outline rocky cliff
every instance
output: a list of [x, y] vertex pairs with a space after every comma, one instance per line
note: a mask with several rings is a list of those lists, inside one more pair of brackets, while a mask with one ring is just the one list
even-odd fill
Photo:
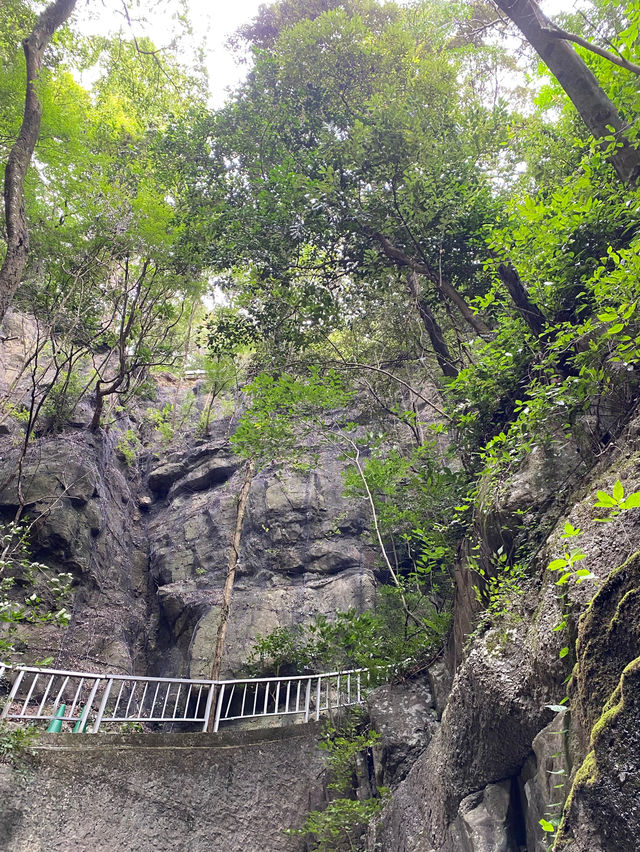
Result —
[[[45, 434], [30, 443], [22, 459], [22, 428], [15, 418], [3, 416], [4, 439], [0, 448], [0, 511], [3, 521], [14, 519], [19, 508], [29, 523], [32, 555], [55, 570], [73, 573], [71, 623], [65, 631], [46, 624], [30, 630], [26, 660], [54, 656], [56, 663], [81, 669], [183, 676], [209, 675], [222, 593], [243, 473], [227, 441], [233, 416], [222, 410], [212, 417], [206, 438], [196, 438], [193, 427], [208, 398], [197, 378], [181, 382], [167, 374], [155, 379], [151, 397], [130, 404], [111, 430], [94, 434], [87, 429], [91, 416], [90, 400], [81, 400], [62, 434]], [[258, 473], [252, 481], [227, 636], [224, 672], [235, 673], [244, 661], [257, 635], [353, 607], [360, 611], [373, 606], [375, 551], [368, 543], [366, 506], [343, 497], [342, 462], [325, 450], [312, 471], [273, 469]], [[17, 403], [29, 395], [29, 377], [19, 372], [32, 328], [23, 316], [9, 315], [9, 341], [3, 349], [0, 389]], [[190, 413], [189, 438], [163, 442], [150, 424], [148, 412], [160, 412], [168, 405], [186, 408]], [[126, 439], [136, 435], [136, 458], [126, 455]]]
[[[461, 545], [454, 571], [456, 586], [453, 630], [442, 656], [412, 682], [388, 685], [370, 696], [369, 714], [382, 739], [374, 750], [370, 782], [392, 787], [392, 798], [367, 834], [369, 852], [545, 852], [551, 840], [540, 824], [565, 814], [554, 847], [572, 852], [632, 852], [640, 831], [638, 664], [640, 657], [640, 526], [636, 509], [603, 524], [593, 495], [620, 480], [627, 494], [640, 489], [640, 417], [636, 416], [598, 458], [570, 438], [545, 442], [498, 481], [481, 483], [472, 534]], [[234, 416], [220, 409], [207, 435], [163, 446], [144, 422], [145, 405], [161, 411], [168, 400], [187, 401], [201, 411], [206, 401], [198, 382], [159, 376], [154, 400], [131, 405], [111, 431], [89, 433], [90, 404], [82, 402], [61, 434], [37, 436], [21, 459], [19, 424], [6, 417], [0, 459], [0, 513], [8, 521], [20, 508], [31, 525], [32, 555], [56, 570], [73, 574], [71, 621], [67, 630], [46, 623], [30, 629], [23, 650], [27, 660], [53, 655], [55, 662], [69, 668], [168, 675], [207, 675], [211, 665], [242, 472], [228, 442]], [[341, 462], [324, 450], [313, 471], [270, 469], [258, 473], [252, 481], [222, 667], [227, 675], [239, 671], [257, 635], [353, 607], [361, 611], [375, 605], [377, 554], [369, 542], [366, 506], [342, 496]], [[491, 553], [527, 547], [529, 572], [519, 576], [501, 608], [481, 613], [475, 589], [479, 566], [491, 575]], [[559, 587], [547, 564], [565, 550], [564, 524], [575, 527], [591, 578]], [[74, 791], [94, 782], [73, 756], [56, 757]], [[34, 823], [12, 835], [10, 849], [42, 848], [41, 828]], [[128, 430], [145, 433], [148, 437], [132, 463], [122, 441]], [[321, 772], [313, 757], [311, 775], [304, 777], [295, 823]], [[150, 820], [150, 791], [141, 789], [140, 820]], [[44, 803], [55, 787], [43, 753]], [[286, 849], [280, 833], [261, 841], [260, 849]], [[154, 753], [147, 766], [148, 774], [169, 772]], [[247, 839], [225, 840], [228, 849], [252, 848]], [[183, 825], [195, 825], [195, 813], [211, 804], [199, 801]], [[13, 806], [18, 824], [24, 825], [20, 796]], [[11, 374], [11, 349], [6, 348], [3, 375]], [[254, 783], [263, 784], [262, 767], [256, 764]], [[89, 846], [86, 838], [70, 848], [114, 848]]]
[[[499, 503], [486, 503], [478, 527], [482, 542], [508, 528], [509, 515], [524, 518], [548, 531], [534, 560], [539, 570], [522, 582], [523, 597], [490, 623], [470, 631], [477, 603], [466, 582], [459, 581], [456, 604], [458, 628], [451, 638], [446, 664], [453, 682], [440, 720], [408, 773], [395, 779], [393, 798], [369, 833], [368, 850], [415, 852], [545, 852], [553, 839], [542, 828], [539, 820], [553, 821], [566, 809], [554, 848], [576, 852], [635, 851], [640, 824], [638, 669], [640, 609], [640, 526], [636, 511], [625, 512], [608, 524], [600, 522], [604, 509], [593, 507], [598, 489], [610, 493], [617, 478], [628, 494], [640, 489], [640, 419], [637, 415], [586, 476], [582, 465], [540, 457], [519, 470], [501, 487]], [[557, 575], [545, 569], [547, 564], [567, 549], [562, 536], [566, 520], [581, 532], [576, 538], [593, 579], [556, 586]]]

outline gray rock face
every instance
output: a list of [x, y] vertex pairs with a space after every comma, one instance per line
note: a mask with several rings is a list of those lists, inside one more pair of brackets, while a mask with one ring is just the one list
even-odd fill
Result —
[[561, 808], [558, 803], [562, 803], [567, 795], [571, 769], [566, 741], [566, 727], [568, 720], [565, 712], [559, 712], [553, 720], [533, 739], [533, 753], [525, 764], [519, 778], [520, 795], [525, 823], [524, 827], [528, 852], [547, 852], [549, 841], [547, 834], [542, 830], [539, 820], [560, 816]]
[[436, 715], [431, 694], [426, 685], [419, 683], [386, 684], [373, 691], [367, 700], [368, 712], [372, 728], [381, 736], [380, 740], [373, 750], [377, 786], [387, 786], [396, 785], [405, 777], [415, 760], [428, 744], [437, 726]]
[[[242, 543], [227, 633], [225, 672], [236, 672], [259, 634], [264, 635], [281, 626], [291, 626], [311, 620], [317, 613], [328, 615], [351, 607], [362, 610], [373, 603], [375, 551], [363, 541], [367, 518], [356, 504], [343, 499], [339, 462], [323, 453], [317, 470], [309, 474], [277, 471], [259, 473], [252, 482], [243, 529]], [[229, 548], [236, 519], [236, 499], [243, 477], [237, 461], [225, 447], [217, 446], [207, 458], [173, 462], [151, 472], [149, 480], [157, 494], [166, 492], [147, 513], [150, 572], [158, 586], [161, 617], [168, 631], [162, 648], [168, 671], [188, 671], [194, 676], [205, 676], [209, 671], [216, 636]]]
[[518, 852], [519, 848], [509, 817], [511, 805], [511, 785], [509, 780], [501, 783], [489, 785], [481, 791], [470, 795], [461, 802], [458, 815], [451, 829], [451, 837], [455, 844], [451, 847], [464, 852]]
[[[547, 540], [539, 558], [540, 573], [525, 584], [521, 614], [506, 613], [502, 622], [462, 647], [466, 630], [461, 622], [449, 663], [460, 660], [439, 728], [403, 780], [369, 834], [368, 849], [413, 852], [462, 852], [491, 849], [542, 851], [549, 847], [538, 820], [558, 816], [571, 788], [558, 848], [575, 852], [614, 852], [635, 848], [640, 831], [640, 812], [636, 780], [638, 764], [637, 660], [640, 649], [638, 642], [638, 560], [627, 558], [640, 549], [638, 510], [629, 511], [609, 525], [596, 522], [603, 512], [593, 507], [597, 489], [610, 493], [615, 479], [620, 478], [627, 494], [640, 489], [637, 425], [631, 423], [627, 432], [578, 491]], [[598, 578], [601, 591], [589, 606], [596, 590], [593, 581], [565, 585], [570, 614], [568, 631], [555, 630], [563, 615], [554, 575], [544, 569], [547, 563], [567, 549], [561, 534], [565, 519], [582, 531], [571, 543], [585, 552], [584, 565]], [[503, 485], [526, 515], [525, 499], [533, 501], [538, 513], [555, 479], [542, 490], [539, 476], [529, 488], [520, 473], [516, 489]], [[560, 659], [561, 646], [572, 648], [578, 631], [578, 663], [572, 693], [573, 714], [555, 716], [545, 705], [557, 705], [566, 692], [565, 681], [575, 661], [571, 653]], [[458, 583], [456, 604], [470, 623], [473, 609], [468, 582]], [[485, 549], [501, 521], [484, 517]]]
[[[74, 577], [73, 603], [65, 602], [73, 615], [70, 629], [64, 630], [48, 624], [29, 627], [28, 654], [30, 659], [39, 659], [54, 654], [57, 663], [69, 668], [94, 669], [104, 666], [119, 672], [139, 671], [145, 667], [149, 633], [148, 577], [145, 539], [141, 534], [134, 490], [110, 455], [109, 447], [91, 436], [75, 435], [35, 442], [23, 464], [22, 490], [27, 518], [31, 523], [31, 548], [33, 556], [56, 571], [71, 572]], [[13, 517], [18, 505], [16, 483], [15, 479], [0, 494], [0, 508], [6, 516]], [[15, 451], [0, 453], [0, 481], [4, 481], [15, 465]]]
[[[126, 672], [205, 676], [210, 672], [229, 551], [236, 519], [236, 503], [243, 476], [238, 460], [218, 437], [172, 455], [151, 467], [146, 479], [124, 465], [113, 448], [114, 439], [81, 432], [36, 442], [24, 460], [21, 486], [27, 517], [35, 522], [32, 533], [34, 556], [54, 569], [74, 573], [73, 619], [66, 632], [47, 625], [29, 631], [29, 658], [40, 659], [57, 647], [56, 662], [67, 667], [113, 669]], [[298, 624], [351, 607], [361, 610], [373, 604], [375, 551], [365, 541], [367, 518], [361, 506], [342, 497], [341, 463], [324, 453], [317, 470], [307, 474], [271, 470], [258, 474], [252, 483], [227, 634], [226, 673], [238, 672], [258, 634], [267, 634], [278, 626]], [[18, 501], [15, 479], [0, 494], [0, 510], [13, 517]], [[15, 462], [17, 450], [0, 451], [0, 482], [7, 478]]]

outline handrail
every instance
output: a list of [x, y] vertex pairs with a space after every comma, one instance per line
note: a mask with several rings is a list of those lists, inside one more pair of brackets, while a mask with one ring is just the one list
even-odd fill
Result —
[[304, 722], [336, 709], [361, 703], [368, 676], [367, 670], [357, 669], [280, 677], [246, 678], [223, 680], [175, 678], [86, 672], [16, 665], [0, 662], [0, 682], [8, 672], [15, 673], [0, 719], [19, 720], [31, 722], [59, 720], [61, 724], [69, 723], [77, 733], [90, 729], [94, 734], [105, 724], [201, 725], [205, 732], [214, 711], [214, 733], [222, 722], [301, 716]]

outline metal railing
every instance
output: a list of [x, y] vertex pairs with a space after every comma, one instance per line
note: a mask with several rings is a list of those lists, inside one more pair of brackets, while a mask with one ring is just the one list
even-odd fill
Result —
[[0, 663], [0, 687], [5, 682], [9, 692], [4, 699], [0, 696], [0, 719], [25, 721], [30, 723], [59, 721], [77, 732], [97, 733], [105, 725], [135, 724], [160, 729], [162, 725], [208, 729], [214, 705], [213, 731], [217, 732], [221, 723], [247, 720], [298, 716], [305, 722], [337, 709], [362, 703], [364, 686], [368, 680], [367, 670], [353, 670], [300, 676], [253, 679], [221, 680], [166, 678], [80, 672], [23, 666]]

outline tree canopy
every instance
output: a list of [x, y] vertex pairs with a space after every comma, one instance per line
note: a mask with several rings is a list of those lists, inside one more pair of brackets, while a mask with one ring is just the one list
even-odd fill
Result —
[[[200, 73], [138, 34], [86, 38], [77, 32], [68, 2], [9, 1], [0, 9], [0, 139], [5, 181], [5, 262], [13, 277], [1, 296], [37, 322], [25, 447], [42, 413], [56, 406], [48, 428], [60, 428], [82, 394], [93, 396], [93, 430], [109, 427], [115, 398], [124, 401], [157, 369], [188, 364], [197, 349], [211, 391], [204, 432], [209, 430], [212, 403], [245, 375], [248, 379], [235, 444], [252, 464], [283, 463], [282, 453], [319, 430], [336, 437], [352, 466], [348, 489], [368, 500], [383, 557], [398, 583], [417, 559], [431, 566], [448, 559], [464, 513], [459, 496], [466, 486], [470, 506], [479, 475], [496, 483], [541, 441], [554, 441], [568, 429], [590, 429], [585, 445], [606, 443], [624, 420], [627, 400], [636, 394], [639, 359], [637, 312], [639, 291], [638, 76], [640, 9], [636, 1], [585, 0], [578, 12], [547, 19], [533, 0], [496, 0], [496, 4], [421, 0], [409, 6], [371, 0], [280, 0], [266, 7], [233, 38], [251, 57], [246, 79], [219, 110], [210, 109]], [[21, 39], [34, 45], [38, 60], [25, 85], [26, 61]], [[91, 86], [80, 83], [80, 71], [91, 71]]]

